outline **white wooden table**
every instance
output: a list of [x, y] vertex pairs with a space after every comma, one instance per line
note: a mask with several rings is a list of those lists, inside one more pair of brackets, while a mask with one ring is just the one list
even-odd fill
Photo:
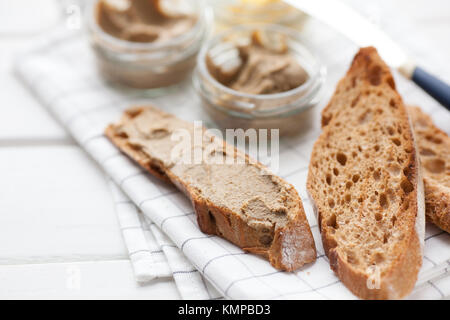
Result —
[[[105, 177], [93, 161], [75, 143], [64, 130], [27, 90], [12, 73], [12, 60], [16, 51], [25, 48], [30, 39], [54, 26], [66, 17], [57, 0], [17, 0], [13, 1], [1, 0], [0, 7], [0, 129], [0, 298], [135, 298], [156, 299], [179, 298], [174, 282], [170, 279], [157, 281], [148, 286], [138, 286], [134, 280], [130, 264], [122, 241]], [[446, 0], [397, 0], [394, 5], [390, 0], [371, 1], [371, 7], [365, 9], [380, 15], [394, 6], [399, 14], [408, 15], [414, 22], [412, 29], [434, 40], [433, 47], [426, 49], [450, 53], [450, 2]], [[450, 75], [431, 70], [450, 83]], [[69, 199], [77, 199], [76, 205], [71, 207], [65, 205]]]

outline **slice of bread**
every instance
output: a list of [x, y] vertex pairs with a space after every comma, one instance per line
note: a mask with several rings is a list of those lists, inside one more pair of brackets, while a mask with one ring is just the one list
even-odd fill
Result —
[[339, 81], [336, 90], [329, 103], [322, 113], [322, 132], [314, 146], [311, 157], [307, 182], [307, 189], [316, 206], [320, 229], [325, 252], [332, 268], [344, 284], [356, 295], [365, 299], [394, 299], [403, 297], [411, 291], [414, 286], [422, 261], [422, 251], [424, 236], [424, 215], [423, 188], [413, 135], [405, 106], [396, 90], [393, 78], [388, 67], [381, 59], [373, 47], [360, 49], [345, 77]]
[[310, 228], [305, 215], [301, 200], [293, 186], [273, 174], [265, 167], [202, 128], [152, 107], [135, 107], [126, 111], [119, 123], [110, 125], [106, 130], [106, 136], [125, 153], [154, 175], [174, 184], [189, 197], [197, 214], [197, 219], [200, 229], [205, 233], [218, 235], [232, 242], [247, 251], [258, 254], [268, 259], [275, 268], [288, 271], [292, 271], [307, 263], [314, 261], [316, 257], [315, 245]]
[[432, 119], [418, 107], [409, 107], [408, 110], [414, 127], [415, 135], [419, 151], [423, 171], [423, 177], [425, 192], [426, 214], [428, 219], [443, 230], [450, 233], [450, 139], [448, 135], [434, 125]]

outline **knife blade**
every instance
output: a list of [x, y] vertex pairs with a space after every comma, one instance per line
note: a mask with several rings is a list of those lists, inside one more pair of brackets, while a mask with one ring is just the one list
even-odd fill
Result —
[[323, 22], [343, 34], [355, 43], [361, 47], [374, 46], [387, 64], [396, 69], [405, 77], [412, 80], [444, 106], [450, 110], [450, 86], [418, 66], [406, 53], [403, 49], [373, 23], [366, 19], [355, 10], [338, 0], [284, 0], [288, 4]]

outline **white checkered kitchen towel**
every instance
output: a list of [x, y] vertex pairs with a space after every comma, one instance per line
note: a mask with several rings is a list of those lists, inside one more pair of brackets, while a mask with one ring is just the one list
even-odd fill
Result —
[[156, 278], [173, 277], [179, 292], [182, 299], [218, 299], [222, 297], [187, 259], [176, 245], [151, 221], [145, 216], [121, 190], [113, 181], [110, 181], [110, 187], [112, 191], [116, 211], [124, 241], [129, 253], [130, 260], [132, 264], [136, 280], [141, 283], [146, 283]]
[[[16, 71], [24, 82], [56, 117], [143, 213], [153, 223], [170, 239], [205, 279], [210, 283], [226, 298], [256, 298], [279, 299], [302, 298], [335, 299], [355, 298], [332, 273], [322, 248], [317, 223], [305, 191], [305, 184], [310, 151], [313, 143], [319, 132], [319, 112], [332, 92], [337, 81], [345, 72], [357, 48], [341, 36], [310, 19], [303, 34], [328, 68], [325, 98], [321, 105], [314, 109], [313, 127], [306, 134], [281, 141], [280, 150], [280, 170], [278, 174], [294, 185], [302, 198], [307, 215], [316, 243], [318, 255], [316, 262], [302, 268], [294, 273], [287, 273], [276, 270], [265, 260], [257, 256], [246, 253], [226, 240], [200, 232], [190, 202], [172, 186], [166, 184], [151, 176], [117, 150], [102, 134], [106, 125], [117, 120], [125, 108], [144, 99], [187, 120], [204, 120], [205, 126], [212, 126], [201, 110], [199, 99], [188, 82], [170, 90], [170, 94], [151, 98], [138, 91], [111, 87], [104, 83], [97, 73], [94, 60], [84, 32], [62, 30], [41, 40], [26, 54], [17, 59]], [[412, 298], [441, 298], [450, 295], [450, 287], [446, 273], [449, 266], [450, 252], [450, 235], [428, 224], [426, 234], [424, 263]], [[396, 76], [399, 89], [408, 102], [416, 103], [432, 115], [435, 120], [444, 130], [450, 115], [412, 84]], [[150, 255], [154, 261], [149, 268], [161, 268], [161, 274], [175, 273], [170, 264], [168, 269], [157, 259]], [[423, 58], [421, 50], [416, 50], [416, 55]], [[434, 55], [433, 61], [444, 61]], [[413, 40], [409, 48], [414, 48]], [[165, 259], [170, 260], [168, 252]], [[395, 28], [401, 30], [401, 25]]]

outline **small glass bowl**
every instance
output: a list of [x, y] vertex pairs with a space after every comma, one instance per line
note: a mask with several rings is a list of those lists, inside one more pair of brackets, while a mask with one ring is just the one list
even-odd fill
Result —
[[258, 23], [279, 24], [297, 29], [301, 28], [308, 15], [282, 1], [269, 1], [263, 2], [259, 1], [227, 0], [213, 0], [211, 3], [214, 9], [215, 18], [219, 29], [223, 29], [227, 27], [251, 23]]
[[189, 31], [166, 42], [154, 43], [141, 43], [128, 41], [116, 38], [103, 31], [97, 22], [97, 5], [99, 1], [91, 1], [86, 11], [86, 19], [91, 46], [95, 53], [98, 67], [100, 72], [108, 81], [134, 88], [146, 89], [166, 87], [180, 82], [190, 75], [195, 66], [196, 58], [203, 41], [208, 35], [212, 18], [210, 10], [205, 5], [204, 0], [187, 1], [197, 18], [197, 22]]
[[[320, 101], [322, 89], [326, 74], [326, 69], [306, 47], [306, 43], [295, 30], [277, 25], [249, 25], [235, 27], [214, 37], [203, 47], [198, 56], [197, 65], [193, 75], [193, 85], [202, 100], [204, 109], [219, 126], [225, 129], [279, 129], [279, 135], [290, 135], [300, 132], [309, 120], [305, 111], [310, 109]], [[250, 41], [251, 33], [255, 30], [260, 30], [268, 34], [285, 37], [287, 46], [290, 54], [297, 58], [299, 63], [309, 75], [307, 81], [299, 87], [284, 92], [272, 94], [249, 94], [234, 90], [218, 82], [209, 72], [206, 62], [207, 54], [215, 61], [221, 61], [221, 65], [236, 65], [238, 57], [236, 45]]]

